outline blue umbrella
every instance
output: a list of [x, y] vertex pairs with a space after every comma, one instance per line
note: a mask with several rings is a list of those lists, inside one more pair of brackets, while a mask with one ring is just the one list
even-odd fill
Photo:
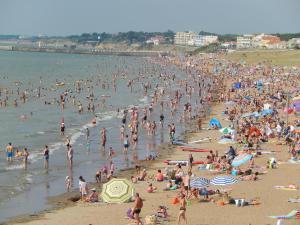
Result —
[[220, 121], [215, 118], [212, 118], [209, 123], [210, 126], [216, 126], [221, 129], [222, 127], [222, 126], [220, 122]]
[[262, 116], [269, 115], [267, 114], [272, 114], [273, 112], [273, 110], [271, 109], [265, 109], [267, 110], [263, 110], [261, 113]]
[[196, 178], [192, 178], [190, 182], [190, 186], [191, 188], [195, 188], [198, 189], [206, 186], [209, 185], [210, 181], [210, 180], [205, 178], [199, 177], [194, 177]]
[[218, 186], [222, 186], [229, 185], [233, 184], [237, 182], [237, 179], [235, 177], [229, 176], [218, 176], [214, 178], [213, 178], [210, 183], [210, 184]]
[[249, 154], [242, 154], [234, 158], [234, 160], [233, 160], [231, 165], [235, 167], [237, 167], [246, 163], [250, 160], [253, 156]]

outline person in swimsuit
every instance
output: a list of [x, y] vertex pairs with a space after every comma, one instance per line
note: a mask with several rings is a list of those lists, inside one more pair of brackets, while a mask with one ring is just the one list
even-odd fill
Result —
[[62, 136], [64, 136], [65, 130], [65, 125], [63, 121], [60, 126], [61, 137]]
[[26, 170], [27, 168], [28, 161], [29, 153], [27, 149], [28, 148], [24, 148], [22, 156], [23, 156], [24, 169]]
[[86, 139], [89, 140], [90, 132], [89, 128], [86, 128]]
[[73, 152], [74, 154], [72, 146], [70, 145], [67, 152], [68, 159], [70, 168], [72, 168], [73, 164]]
[[7, 161], [12, 162], [14, 150], [12, 145], [10, 142], [6, 148], [7, 157]]
[[44, 157], [44, 168], [47, 169], [49, 168], [49, 150], [47, 145], [45, 145], [45, 148], [43, 153]]
[[185, 223], [185, 225], [187, 225], [186, 210], [186, 204], [187, 206], [185, 196], [186, 195], [182, 194], [180, 196], [180, 207], [178, 216], [177, 221], [177, 225], [181, 225], [180, 224], [181, 219], [183, 219]]
[[140, 198], [139, 193], [136, 193], [135, 198], [136, 196], [135, 200], [134, 205], [132, 212], [132, 216], [135, 218], [136, 222], [136, 225], [142, 225], [142, 223], [140, 219], [139, 215], [143, 206], [143, 200]]
[[127, 154], [129, 146], [129, 144], [128, 135], [126, 135], [124, 139], [124, 153]]
[[104, 151], [105, 149], [107, 137], [106, 139], [106, 129], [104, 128], [102, 128], [101, 133], [102, 147]]

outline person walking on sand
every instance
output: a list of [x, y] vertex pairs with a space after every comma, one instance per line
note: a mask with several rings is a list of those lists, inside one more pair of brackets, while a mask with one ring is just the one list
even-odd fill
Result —
[[183, 219], [185, 223], [185, 225], [187, 225], [186, 210], [186, 204], [187, 206], [185, 196], [186, 195], [182, 194], [180, 196], [180, 208], [177, 220], [177, 225], [180, 225], [181, 219]]
[[134, 206], [132, 212], [132, 216], [134, 217], [136, 221], [136, 225], [142, 225], [142, 223], [140, 219], [139, 215], [141, 212], [141, 210], [143, 206], [143, 201], [139, 195], [139, 193], [136, 193], [135, 198]]
[[43, 152], [44, 160], [44, 168], [47, 169], [49, 168], [49, 149], [47, 145], [45, 145], [45, 148]]

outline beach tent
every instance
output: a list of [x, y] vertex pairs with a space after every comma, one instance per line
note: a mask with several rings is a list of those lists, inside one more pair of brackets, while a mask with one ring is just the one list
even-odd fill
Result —
[[120, 179], [114, 178], [108, 182], [103, 184], [102, 192], [101, 195], [104, 202], [111, 203], [118, 203], [129, 202], [132, 198], [134, 196], [135, 190], [132, 183], [126, 179]]
[[209, 123], [209, 126], [217, 126], [218, 128], [222, 128], [221, 123], [219, 122], [220, 121], [215, 118], [212, 118]]

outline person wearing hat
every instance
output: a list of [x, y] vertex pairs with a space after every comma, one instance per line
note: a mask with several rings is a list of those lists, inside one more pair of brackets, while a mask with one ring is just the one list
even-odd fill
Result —
[[92, 203], [100, 201], [98, 199], [98, 194], [95, 188], [92, 188], [91, 190], [92, 192], [88, 197], [86, 200], [88, 202], [92, 202]]

